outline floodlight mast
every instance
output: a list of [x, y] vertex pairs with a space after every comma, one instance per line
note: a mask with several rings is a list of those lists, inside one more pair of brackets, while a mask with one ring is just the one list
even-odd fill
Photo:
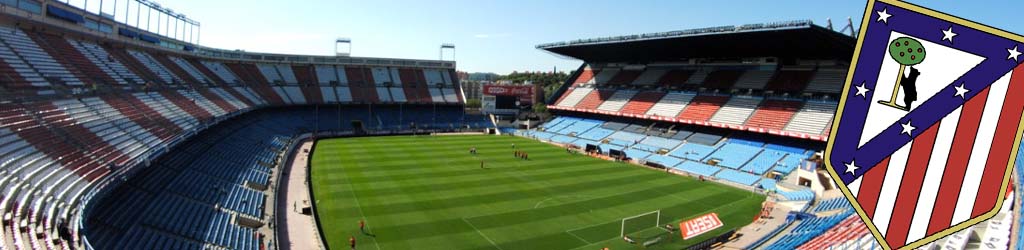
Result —
[[[352, 41], [350, 38], [340, 37], [335, 39], [335, 52], [336, 56], [343, 57], [347, 57], [351, 55], [352, 49]], [[341, 44], [345, 44], [347, 48], [347, 50], [343, 52], [339, 51], [339, 45]]]
[[455, 61], [455, 45], [452, 43], [443, 43], [440, 45], [439, 54], [439, 60], [444, 60], [444, 57], [443, 57], [445, 49], [450, 49], [452, 53], [452, 59], [450, 60]]

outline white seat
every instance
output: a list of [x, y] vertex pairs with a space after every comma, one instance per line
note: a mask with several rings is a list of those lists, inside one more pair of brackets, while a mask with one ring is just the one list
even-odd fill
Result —
[[711, 117], [709, 121], [713, 122], [737, 125], [741, 125], [745, 123], [757, 108], [763, 98], [737, 96], [732, 98], [727, 102]]

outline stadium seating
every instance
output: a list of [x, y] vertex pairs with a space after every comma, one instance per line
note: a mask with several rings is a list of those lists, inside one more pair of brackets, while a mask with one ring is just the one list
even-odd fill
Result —
[[597, 128], [593, 128], [588, 131], [584, 133], [578, 134], [576, 136], [582, 139], [593, 141], [600, 141], [605, 138], [611, 134], [615, 131], [598, 127]]
[[685, 161], [673, 167], [674, 169], [684, 171], [688, 173], [708, 177], [710, 177], [723, 170], [721, 168], [704, 164], [702, 163], [691, 161]]
[[644, 114], [660, 100], [666, 94], [662, 92], [650, 91], [644, 91], [635, 94], [632, 98], [627, 104], [621, 108], [620, 112], [630, 114]]
[[617, 112], [621, 109], [636, 95], [637, 91], [627, 90], [618, 90], [613, 94], [599, 106], [596, 109], [606, 111], [613, 112]]
[[[264, 220], [265, 196], [264, 191], [253, 188], [268, 185], [272, 165], [279, 161], [279, 157], [295, 131], [310, 131], [318, 120], [320, 128], [337, 127], [343, 129], [352, 129], [337, 124], [338, 118], [330, 118], [340, 113], [356, 115], [353, 119], [374, 120], [355, 108], [347, 109], [343, 112], [325, 112], [318, 114], [324, 118], [316, 119], [314, 109], [263, 111], [238, 117], [236, 121], [226, 122], [205, 131], [176, 150], [157, 159], [152, 166], [144, 169], [134, 178], [129, 179], [129, 185], [122, 185], [99, 204], [95, 214], [89, 216], [90, 230], [87, 234], [96, 246], [108, 248], [138, 244], [162, 244], [144, 239], [129, 239], [132, 230], [153, 230], [172, 233], [185, 242], [207, 243], [222, 247], [257, 246], [260, 240], [254, 237], [254, 229], [233, 222], [232, 216], [241, 216], [256, 220]], [[146, 211], [135, 217], [121, 217], [122, 209], [131, 207]], [[433, 116], [411, 117], [406, 122], [430, 124]], [[387, 117], [397, 116], [397, 108], [382, 108], [376, 111]], [[197, 228], [182, 227], [189, 224], [201, 223], [211, 227]], [[453, 115], [447, 114], [440, 118], [451, 121], [459, 121]], [[454, 109], [439, 109], [439, 112], [461, 112]]]
[[778, 72], [766, 86], [766, 90], [772, 90], [786, 92], [796, 92], [803, 91], [811, 80], [814, 74], [813, 70], [800, 68], [786, 69], [784, 68]]
[[833, 116], [836, 110], [836, 103], [814, 102], [808, 102], [795, 114], [794, 114], [792, 119], [784, 129], [786, 131], [810, 134], [814, 135], [823, 133], [823, 131], [827, 129], [827, 125], [831, 122]]
[[623, 70], [616, 72], [618, 73], [604, 84], [615, 85], [622, 85], [629, 84], [635, 81], [644, 71], [638, 70]]
[[619, 73], [621, 69], [617, 68], [608, 67], [604, 67], [599, 69], [594, 75], [593, 79], [593, 83], [599, 85], [606, 85]]
[[795, 249], [813, 238], [822, 234], [827, 230], [831, 228], [850, 217], [853, 212], [852, 209], [848, 209], [843, 212], [835, 215], [825, 217], [811, 218], [798, 222], [796, 226], [788, 233], [770, 245], [766, 246], [765, 249], [772, 250]]
[[4, 45], [0, 47], [0, 55], [4, 60], [23, 80], [17, 80], [10, 83], [12, 87], [44, 87], [51, 86], [52, 82], [47, 79], [52, 79], [68, 85], [84, 85], [81, 81], [75, 77], [63, 66], [55, 61], [53, 57], [45, 52], [24, 32], [19, 29], [0, 27], [0, 41]]
[[600, 121], [583, 119], [580, 119], [567, 126], [563, 129], [556, 132], [566, 135], [570, 135], [581, 134], [587, 132], [587, 131], [600, 125], [601, 123]]
[[767, 83], [773, 76], [776, 72], [773, 70], [750, 70], [743, 73], [737, 81], [734, 88], [739, 89], [763, 89]]
[[196, 80], [200, 83], [211, 84], [214, 83], [198, 69], [189, 63], [185, 60], [179, 57], [169, 56], [168, 59], [172, 62], [178, 67], [182, 69], [186, 74]]
[[743, 144], [726, 142], [716, 151], [708, 156], [707, 156], [706, 160], [717, 160], [719, 166], [727, 167], [733, 169], [738, 169], [754, 158], [754, 156], [760, 153], [762, 149], [761, 148]]
[[603, 103], [604, 101], [609, 99], [616, 91], [607, 89], [597, 89], [594, 91], [592, 91], [588, 94], [577, 104], [576, 104], [575, 108], [582, 109], [591, 110], [595, 109]]
[[841, 198], [836, 198], [824, 200], [819, 201], [812, 211], [815, 212], [822, 212], [831, 211], [839, 209], [852, 209], [852, 208], [848, 200], [844, 197], [839, 197]]
[[747, 121], [745, 125], [751, 127], [770, 129], [778, 130], [782, 130], [791, 119], [796, 112], [800, 109], [804, 102], [795, 101], [775, 100], [765, 100], [761, 105]]
[[155, 73], [158, 78], [165, 84], [171, 84], [184, 83], [184, 81], [176, 75], [172, 74], [168, 68], [158, 62], [154, 57], [149, 54], [145, 52], [128, 49], [127, 53], [136, 60], [143, 66], [151, 72]]
[[665, 117], [675, 117], [683, 111], [695, 96], [694, 94], [674, 92], [666, 93], [663, 98], [649, 109], [646, 114], [649, 115], [653, 115]]
[[712, 116], [711, 116], [709, 121], [714, 122], [727, 124], [740, 125], [744, 124], [758, 106], [762, 99], [762, 98], [738, 96], [733, 97], [727, 102]]
[[[1024, 192], [1024, 148], [1020, 148], [1017, 154], [1016, 160], [1014, 164], [1015, 192], [1013, 201], [1014, 211], [1019, 211], [1024, 201], [1024, 194], [1021, 193]], [[1024, 228], [1024, 216], [1017, 216], [1015, 221], [1012, 222], [1015, 228]], [[1024, 233], [1019, 233], [1016, 235], [1011, 237], [1013, 241], [1020, 245], [1024, 240]]]
[[650, 163], [655, 163], [663, 166], [668, 168], [672, 168], [678, 165], [684, 161], [684, 160], [674, 157], [664, 155], [652, 154], [646, 158], [646, 161]]
[[[678, 86], [689, 83], [690, 78], [691, 79], [695, 72], [691, 70], [675, 69], [677, 70], [671, 70], [667, 72], [657, 81], [660, 86]], [[700, 78], [699, 80], [693, 80], [698, 83], [704, 79]]]
[[692, 99], [689, 105], [679, 114], [678, 118], [696, 121], [706, 121], [714, 115], [730, 98], [727, 96], [710, 96], [698, 95]]
[[[708, 75], [714, 70], [710, 68], [701, 68], [690, 72], [686, 72], [690, 74], [688, 74], [684, 84], [691, 85], [699, 85], [705, 82]], [[678, 73], [682, 75], [682, 72]]]
[[[826, 125], [818, 122], [832, 119], [813, 115], [816, 105], [835, 105], [830, 101], [824, 101], [808, 98], [822, 98], [814, 92], [807, 92], [798, 99], [792, 97], [800, 94], [809, 85], [820, 87], [817, 82], [827, 84], [821, 88], [837, 90], [843, 81], [833, 76], [842, 74], [839, 69], [826, 68], [818, 70], [811, 66], [785, 66], [778, 69], [765, 69], [770, 66], [729, 65], [668, 67], [658, 65], [641, 71], [607, 68], [588, 72], [596, 75], [588, 80], [580, 79], [586, 74], [581, 74], [573, 83], [588, 82], [570, 87], [555, 102], [556, 109], [580, 111], [599, 114], [620, 113], [629, 117], [642, 116], [652, 120], [699, 124], [705, 126], [737, 128], [762, 133], [778, 134], [805, 139], [824, 140], [827, 136]], [[637, 90], [651, 87], [652, 81], [660, 87], [684, 92], [657, 90]], [[742, 96], [731, 96], [724, 93], [743, 93]], [[628, 84], [624, 79], [633, 79]], [[631, 94], [630, 101], [624, 101]], [[816, 103], [811, 106], [804, 103]]]
[[744, 71], [738, 70], [716, 70], [708, 73], [703, 80], [701, 86], [705, 88], [714, 89], [728, 89], [732, 88]]
[[677, 157], [694, 161], [702, 162], [706, 157], [718, 149], [718, 147], [708, 146], [696, 143], [686, 143], [671, 152], [670, 151], [670, 155]]
[[778, 151], [770, 149], [764, 149], [760, 153], [741, 168], [741, 170], [747, 171], [756, 174], [761, 175], [765, 173], [769, 170], [773, 168], [780, 160], [786, 156], [785, 152]]
[[[438, 64], [425, 71], [413, 61], [392, 61], [410, 68], [372, 66], [385, 74], [374, 78], [369, 67], [351, 63], [346, 66], [323, 64], [293, 65], [267, 58], [256, 64], [251, 56], [232, 57], [181, 50], [173, 44], [157, 47], [62, 28], [50, 30], [45, 22], [31, 22], [14, 27], [0, 26], [0, 173], [0, 214], [3, 218], [0, 234], [0, 249], [84, 249], [84, 238], [97, 249], [260, 249], [268, 240], [257, 235], [257, 229], [241, 225], [238, 218], [265, 221], [265, 192], [281, 152], [294, 134], [315, 130], [352, 131], [351, 124], [337, 116], [364, 121], [369, 130], [416, 129], [447, 129], [492, 127], [484, 116], [464, 114], [460, 105], [377, 107], [340, 105], [321, 108], [340, 110], [318, 114], [312, 109], [278, 110], [273, 107], [288, 104], [352, 103], [354, 99], [347, 80], [355, 73], [359, 84], [394, 83], [381, 93], [364, 92], [368, 85], [356, 86], [357, 99], [365, 103], [410, 102], [403, 91], [402, 69], [412, 73], [412, 89], [426, 93], [428, 77], [436, 94], [415, 96], [439, 99], [439, 103], [458, 104], [464, 102], [454, 71]], [[579, 121], [567, 130], [582, 132], [599, 125], [601, 121]]]
[[632, 85], [643, 86], [647, 86], [654, 85], [658, 84], [659, 80], [668, 72], [668, 70], [662, 69], [654, 69], [648, 68], [642, 72], [639, 76], [638, 75], [634, 81], [633, 79]]
[[626, 142], [629, 143], [626, 145], [632, 145], [642, 140], [645, 136], [645, 135], [624, 131], [620, 131], [610, 134], [608, 138]]
[[228, 83], [237, 83], [241, 80], [237, 76], [222, 63], [214, 61], [201, 61], [202, 65], [203, 65], [219, 77]]
[[751, 186], [760, 181], [761, 179], [759, 176], [748, 173], [738, 171], [731, 169], [723, 169], [716, 174], [715, 173], [715, 177], [728, 181], [747, 186]]
[[814, 93], [838, 93], [842, 91], [842, 87], [845, 82], [847, 71], [846, 67], [841, 69], [818, 69], [815, 73], [807, 87], [804, 91]]
[[67, 39], [68, 43], [79, 51], [83, 55], [94, 65], [98, 67], [116, 82], [123, 85], [128, 84], [140, 84], [144, 83], [144, 80], [118, 61], [116, 60], [109, 60], [114, 58], [103, 48], [93, 43], [71, 39]]
[[630, 124], [611, 121], [603, 124], [602, 123], [602, 127], [611, 130], [615, 131], [622, 130], [630, 126], [632, 124]]
[[650, 145], [660, 149], [671, 150], [677, 147], [682, 144], [682, 141], [666, 138], [655, 136], [649, 136], [645, 138], [639, 143], [646, 145]]
[[56, 62], [64, 66], [76, 79], [81, 80], [86, 86], [92, 86], [104, 83], [111, 83], [116, 82], [91, 62], [87, 58], [60, 36], [38, 32], [27, 32], [28, 37], [32, 39], [43, 51], [51, 55], [61, 55], [61, 60], [56, 60]]
[[593, 84], [594, 82], [594, 77], [596, 73], [590, 66], [585, 66], [584, 68], [575, 80], [574, 84], [580, 85], [578, 84]]
[[[833, 249], [878, 249], [882, 248], [877, 243], [866, 226], [861, 222], [859, 217], [855, 215], [851, 215], [829, 230], [805, 243], [796, 249], [800, 250]], [[866, 237], [868, 240], [865, 244], [858, 241]]]
[[778, 194], [791, 201], [810, 201], [814, 199], [814, 193], [808, 189], [799, 189], [801, 190], [791, 191], [777, 190]]
[[256, 66], [264, 78], [271, 83], [284, 83], [284, 80], [280, 73], [275, 65], [263, 64], [257, 64]]
[[201, 87], [196, 85], [202, 83], [203, 77], [197, 78], [190, 74], [178, 64], [170, 60], [166, 54], [160, 53], [150, 53], [150, 57], [167, 70], [176, 78], [180, 80], [182, 84], [188, 84], [193, 87]]
[[719, 135], [704, 133], [696, 132], [687, 137], [687, 142], [712, 146], [713, 145], [717, 145], [718, 143], [723, 137]]

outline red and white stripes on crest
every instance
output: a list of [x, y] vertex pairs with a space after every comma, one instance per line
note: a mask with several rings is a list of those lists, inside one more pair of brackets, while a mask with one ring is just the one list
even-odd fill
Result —
[[848, 186], [869, 218], [891, 247], [898, 248], [978, 216], [993, 209], [997, 201], [1005, 171], [1007, 166], [1024, 106], [1024, 98], [1008, 97], [1009, 93], [1024, 93], [1024, 66], [1019, 66], [984, 90], [975, 90], [978, 94], [964, 105], [946, 116], [939, 122], [929, 127], [919, 126], [913, 133], [918, 135], [912, 142], [905, 145]]

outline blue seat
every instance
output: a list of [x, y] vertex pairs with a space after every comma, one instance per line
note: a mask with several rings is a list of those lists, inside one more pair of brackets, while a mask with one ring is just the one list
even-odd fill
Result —
[[746, 164], [740, 169], [752, 172], [759, 175], [763, 174], [769, 170], [777, 164], [782, 158], [786, 156], [786, 153], [784, 152], [771, 149], [765, 149]]
[[682, 144], [683, 141], [653, 136], [649, 136], [644, 139], [641, 143], [645, 145], [649, 145], [661, 149], [672, 150]]
[[775, 250], [794, 249], [812, 239], [824, 233], [829, 229], [835, 226], [854, 213], [851, 209], [847, 209], [842, 212], [833, 216], [805, 219], [801, 221], [787, 234], [781, 237], [770, 245], [764, 249]]
[[656, 163], [663, 166], [670, 168], [680, 164], [683, 160], [678, 158], [665, 155], [652, 154], [646, 158], [646, 161]]
[[631, 148], [623, 150], [625, 154], [626, 152], [627, 157], [633, 159], [644, 159], [648, 157], [652, 153], [645, 151]]
[[599, 141], [603, 139], [614, 132], [614, 131], [598, 127], [597, 128], [593, 128], [587, 132], [580, 134], [575, 135], [580, 138], [595, 141]]
[[631, 132], [622, 131], [618, 131], [608, 136], [608, 138], [624, 141], [629, 142], [630, 145], [635, 143], [643, 139], [646, 135], [639, 134]]
[[718, 173], [714, 176], [721, 179], [732, 182], [744, 185], [751, 186], [761, 180], [760, 176], [755, 175], [738, 171], [731, 169], [724, 169]]
[[718, 167], [707, 165], [702, 163], [691, 161], [684, 161], [673, 168], [690, 173], [709, 177], [722, 170], [723, 169]]
[[705, 157], [709, 155], [718, 148], [717, 147], [702, 145], [703, 144], [687, 143], [679, 147], [675, 150], [669, 153], [669, 155], [680, 158], [695, 161], [703, 161]]
[[738, 169], [748, 162], [761, 151], [761, 148], [741, 143], [742, 144], [733, 143], [730, 141], [721, 146], [720, 149], [705, 158], [705, 160], [715, 159], [719, 161], [718, 165], [734, 169]]

